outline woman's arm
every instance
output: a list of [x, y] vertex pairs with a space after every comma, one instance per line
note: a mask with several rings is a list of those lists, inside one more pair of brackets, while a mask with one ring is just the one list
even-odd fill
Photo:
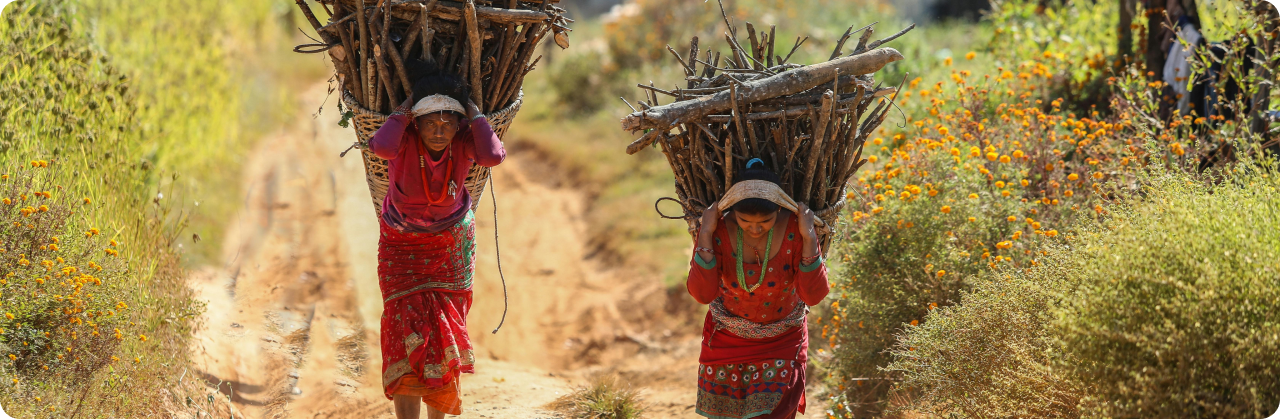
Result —
[[799, 203], [799, 226], [803, 249], [799, 257], [800, 261], [796, 281], [797, 296], [808, 305], [813, 306], [819, 304], [830, 291], [825, 263], [822, 259], [814, 225], [814, 214], [805, 204]]
[[404, 134], [412, 118], [409, 108], [411, 104], [408, 100], [398, 108], [397, 108], [369, 141], [369, 149], [378, 157], [389, 160], [394, 158], [399, 154], [403, 141]]
[[693, 259], [690, 264], [690, 270], [687, 282], [687, 288], [691, 295], [701, 304], [708, 304], [714, 300], [719, 293], [720, 269], [714, 243], [714, 239], [720, 219], [720, 212], [718, 208], [718, 203], [712, 203], [711, 207], [704, 211], [700, 230], [696, 241]]
[[486, 167], [495, 167], [505, 160], [506, 153], [501, 141], [494, 132], [486, 117], [480, 114], [478, 107], [472, 102], [468, 100], [467, 107], [467, 115], [470, 119], [471, 131], [475, 148], [475, 158], [476, 164]]

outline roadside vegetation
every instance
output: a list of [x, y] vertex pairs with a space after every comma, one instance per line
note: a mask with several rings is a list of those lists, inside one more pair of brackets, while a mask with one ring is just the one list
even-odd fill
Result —
[[234, 200], [213, 198], [237, 196], [238, 165], [250, 145], [289, 111], [291, 85], [262, 75], [286, 68], [322, 79], [323, 65], [276, 58], [293, 40], [287, 2], [169, 2], [162, 8], [148, 2], [60, 2], [21, 0], [9, 5], [0, 21], [0, 118], [0, 221], [0, 350], [0, 404], [16, 417], [141, 417], [179, 410], [204, 397], [186, 363], [187, 341], [202, 309], [185, 286], [185, 267], [218, 257], [221, 228], [235, 207]]

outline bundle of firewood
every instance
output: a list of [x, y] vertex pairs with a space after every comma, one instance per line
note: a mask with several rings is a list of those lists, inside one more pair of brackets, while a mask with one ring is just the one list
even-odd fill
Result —
[[[321, 38], [318, 43], [298, 46], [295, 51], [306, 53], [328, 52], [335, 68], [345, 103], [356, 126], [358, 145], [366, 144], [392, 111], [412, 95], [415, 73], [413, 61], [425, 62], [443, 71], [459, 75], [466, 81], [473, 101], [487, 116], [501, 138], [520, 107], [522, 82], [542, 56], [534, 57], [540, 42], [550, 33], [561, 48], [568, 48], [569, 19], [564, 16], [565, 10], [553, 5], [560, 0], [466, 0], [462, 2], [434, 0], [318, 0], [319, 5], [330, 17], [323, 25], [306, 0], [294, 0]], [[388, 187], [385, 162], [365, 150], [366, 169], [375, 207], [379, 208]], [[489, 173], [487, 168], [474, 167], [466, 183], [477, 205]]]
[[[856, 31], [851, 26], [837, 42], [829, 61], [806, 66], [787, 62], [805, 40], [799, 38], [785, 58], [775, 47], [775, 27], [759, 34], [749, 22], [746, 26], [747, 47], [743, 45], [733, 24], [725, 35], [729, 52], [700, 51], [698, 38], [693, 38], [687, 57], [667, 46], [686, 72], [685, 85], [663, 90], [653, 85], [638, 85], [646, 92], [640, 108], [620, 121], [624, 130], [646, 132], [626, 149], [631, 155], [656, 144], [666, 156], [676, 178], [676, 192], [685, 214], [681, 217], [688, 222], [690, 234], [698, 230], [702, 211], [725, 194], [734, 183], [735, 175], [751, 158], [761, 158], [767, 167], [780, 176], [783, 190], [798, 202], [806, 203], [822, 222], [819, 228], [824, 250], [829, 248], [832, 229], [845, 202], [846, 183], [866, 161], [861, 156], [864, 143], [886, 118], [897, 88], [879, 86], [871, 75], [889, 63], [904, 58], [896, 49], [878, 47], [910, 31], [914, 25], [885, 39], [872, 42], [872, 25]], [[861, 35], [851, 53], [844, 55], [845, 44], [860, 30]], [[660, 94], [674, 98], [674, 103], [659, 106]]]

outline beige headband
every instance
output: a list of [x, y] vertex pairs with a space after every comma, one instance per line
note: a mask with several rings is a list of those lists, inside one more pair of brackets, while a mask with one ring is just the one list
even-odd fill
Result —
[[450, 111], [465, 115], [466, 112], [461, 103], [454, 99], [447, 96], [437, 94], [425, 97], [419, 101], [413, 106], [412, 111], [415, 116], [419, 116], [431, 114], [444, 111]]
[[[734, 184], [719, 201], [718, 210], [725, 211], [731, 209], [733, 205], [746, 199], [757, 198], [770, 201], [797, 214], [799, 213], [799, 205], [775, 183], [765, 180], [745, 180]], [[815, 217], [815, 227], [822, 227], [826, 224], [820, 219]]]

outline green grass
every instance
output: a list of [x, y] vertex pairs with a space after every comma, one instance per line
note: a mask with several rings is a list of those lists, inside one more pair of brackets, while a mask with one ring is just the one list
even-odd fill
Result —
[[[164, 7], [144, 1], [107, 1], [59, 2], [22, 0], [8, 6], [0, 25], [0, 114], [6, 122], [0, 129], [0, 172], [18, 180], [35, 170], [42, 181], [5, 191], [16, 206], [21, 196], [48, 190], [51, 212], [66, 216], [31, 215], [29, 225], [11, 227], [37, 233], [29, 240], [4, 245], [32, 258], [56, 237], [72, 238], [96, 227], [102, 240], [114, 240], [125, 270], [110, 277], [110, 284], [87, 286], [85, 298], [109, 305], [122, 304], [114, 320], [98, 317], [103, 306], [89, 304], [62, 311], [14, 305], [9, 334], [0, 335], [0, 345], [28, 348], [17, 359], [0, 361], [0, 403], [18, 417], [135, 417], [161, 414], [182, 403], [174, 389], [184, 369], [192, 322], [202, 308], [191, 299], [183, 266], [217, 260], [222, 226], [236, 208], [240, 165], [256, 140], [292, 112], [292, 93], [300, 82], [282, 82], [284, 74], [308, 84], [322, 77], [322, 62], [287, 53], [296, 19], [287, 1], [167, 2]], [[74, 293], [41, 289], [62, 280], [51, 271], [42, 279], [14, 258], [5, 258], [0, 274], [14, 273], [3, 290], [5, 296], [70, 296]], [[84, 338], [71, 340], [70, 348], [29, 346], [45, 325], [77, 319], [75, 325], [95, 325], [112, 345], [93, 345]], [[41, 258], [85, 270], [88, 262], [105, 263], [106, 253], [74, 257], [58, 253], [87, 247], [65, 242], [65, 247]], [[207, 239], [198, 247], [183, 238], [194, 231]], [[47, 167], [32, 167], [31, 161], [48, 162]], [[54, 329], [50, 339], [71, 329]], [[64, 363], [49, 363], [61, 354]]]

